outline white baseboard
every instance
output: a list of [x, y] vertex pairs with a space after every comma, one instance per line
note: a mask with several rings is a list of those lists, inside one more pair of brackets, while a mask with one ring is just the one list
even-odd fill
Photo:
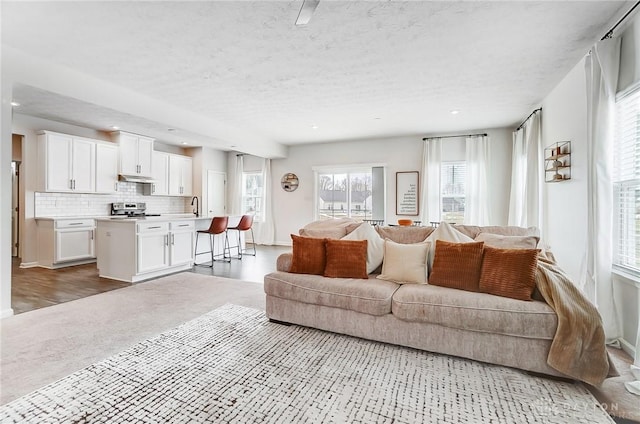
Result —
[[283, 246], [292, 247], [292, 241], [288, 240], [290, 241], [276, 241], [275, 240], [274, 245], [279, 246]]
[[622, 349], [627, 353], [633, 358], [635, 358], [636, 349], [635, 348], [632, 344], [621, 338], [619, 340], [621, 344]]
[[13, 309], [9, 308], [9, 309], [2, 310], [0, 313], [0, 319], [6, 318], [14, 315], [14, 313]]
[[22, 262], [19, 267], [22, 268], [31, 268], [39, 266], [37, 261], [35, 262]]

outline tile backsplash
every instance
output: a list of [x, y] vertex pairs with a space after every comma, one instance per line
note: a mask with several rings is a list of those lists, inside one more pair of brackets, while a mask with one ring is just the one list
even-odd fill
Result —
[[118, 192], [113, 194], [88, 194], [35, 192], [35, 217], [77, 216], [104, 216], [110, 214], [110, 204], [116, 202], [146, 202], [147, 213], [183, 213], [193, 211], [190, 205], [191, 197], [149, 196], [143, 194], [143, 184], [128, 182], [118, 182]]

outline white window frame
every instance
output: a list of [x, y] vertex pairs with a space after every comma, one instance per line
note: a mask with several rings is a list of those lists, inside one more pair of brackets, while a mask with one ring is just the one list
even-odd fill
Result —
[[[627, 200], [626, 207], [622, 207], [620, 196], [633, 197], [637, 199], [640, 194], [640, 165], [630, 165], [629, 161], [637, 162], [640, 151], [640, 132], [637, 127], [640, 123], [640, 84], [635, 84], [631, 88], [620, 93], [616, 97], [614, 131], [612, 178], [613, 194], [613, 255], [613, 269], [640, 278], [640, 235], [638, 205], [639, 201]], [[629, 106], [628, 112], [620, 109], [625, 106]], [[622, 118], [626, 122], [621, 122]]]
[[[241, 205], [242, 209], [241, 211], [243, 215], [248, 214], [253, 214], [255, 222], [262, 222], [264, 218], [262, 209], [264, 206], [264, 177], [262, 171], [243, 171], [242, 176], [242, 203]], [[252, 195], [247, 194], [247, 190], [246, 183], [249, 176], [260, 176], [262, 179], [262, 186], [260, 187], [260, 191], [258, 195], [250, 194]], [[245, 210], [246, 204], [245, 200], [249, 198], [255, 199], [259, 199], [260, 209], [261, 210], [252, 212]]]
[[[331, 173], [336, 174], [343, 173], [347, 174], [361, 172], [370, 172], [373, 167], [380, 167], [384, 168], [384, 194], [383, 192], [385, 206], [384, 211], [384, 218], [386, 221], [386, 211], [387, 207], [386, 203], [387, 169], [386, 164], [382, 163], [368, 163], [364, 164], [354, 164], [332, 165], [314, 166], [312, 169], [314, 175], [313, 208], [313, 221], [321, 219], [318, 212], [319, 187], [319, 174], [324, 173]], [[347, 190], [348, 195], [346, 196], [350, 197], [350, 190]], [[350, 203], [350, 199], [348, 199], [348, 204]]]
[[[440, 205], [441, 205], [439, 213], [440, 213], [440, 220], [444, 222], [444, 198], [461, 198], [465, 200], [465, 210], [462, 219], [459, 223], [463, 223], [467, 208], [466, 201], [466, 165], [467, 165], [465, 160], [452, 160], [450, 161], [442, 161], [440, 167]], [[443, 174], [444, 174], [445, 167], [452, 165], [454, 166], [464, 164], [465, 168], [465, 178], [463, 178], [463, 187], [464, 193], [460, 195], [456, 193], [445, 195], [444, 190], [445, 179]]]

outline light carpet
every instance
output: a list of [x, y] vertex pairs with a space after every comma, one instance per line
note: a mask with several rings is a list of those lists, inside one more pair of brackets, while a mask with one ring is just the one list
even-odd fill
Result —
[[131, 422], [149, 423], [166, 422], [349, 422], [440, 423], [444, 422], [539, 423], [613, 423], [593, 396], [581, 385], [530, 376], [517, 370], [295, 326], [288, 326], [269, 322], [262, 311], [235, 305], [226, 305], [148, 340], [0, 407], [0, 421], [4, 423]]

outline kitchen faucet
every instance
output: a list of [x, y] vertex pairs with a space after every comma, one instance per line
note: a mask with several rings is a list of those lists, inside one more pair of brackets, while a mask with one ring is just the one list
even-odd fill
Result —
[[191, 206], [193, 206], [195, 201], [195, 203], [196, 205], [194, 213], [196, 217], [199, 217], [199, 200], [197, 196], [192, 197]]

